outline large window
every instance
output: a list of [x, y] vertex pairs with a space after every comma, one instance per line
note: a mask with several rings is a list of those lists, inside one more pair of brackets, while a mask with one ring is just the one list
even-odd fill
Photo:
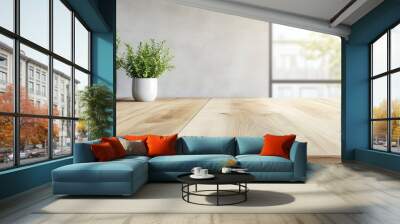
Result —
[[90, 32], [86, 26], [63, 0], [1, 0], [0, 7], [0, 163], [0, 170], [6, 169], [72, 155], [74, 141], [87, 139], [87, 133], [85, 124], [79, 121], [79, 93], [85, 87], [90, 85]]
[[341, 58], [340, 38], [333, 36], [281, 25], [273, 24], [271, 29], [272, 35], [272, 53], [271, 57], [272, 63], [272, 73], [270, 91], [271, 97], [288, 98], [340, 98]]
[[385, 151], [389, 152], [400, 153], [400, 67], [400, 26], [399, 24], [382, 35], [370, 45], [371, 59], [371, 73], [370, 77], [371, 93], [371, 148], [375, 150]]

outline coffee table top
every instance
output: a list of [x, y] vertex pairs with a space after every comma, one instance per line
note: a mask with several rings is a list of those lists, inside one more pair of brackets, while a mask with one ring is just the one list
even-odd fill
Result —
[[183, 183], [190, 184], [227, 184], [246, 183], [251, 182], [255, 180], [255, 178], [253, 175], [246, 173], [230, 173], [226, 174], [218, 173], [213, 174], [215, 177], [211, 179], [194, 179], [190, 177], [191, 173], [187, 173], [187, 174], [178, 175], [177, 180]]

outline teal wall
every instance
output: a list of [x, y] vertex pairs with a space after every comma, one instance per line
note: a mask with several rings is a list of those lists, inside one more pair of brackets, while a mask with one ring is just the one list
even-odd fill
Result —
[[[106, 84], [115, 94], [115, 79], [114, 62], [115, 55], [114, 44], [116, 25], [116, 4], [115, 0], [66, 0], [85, 22], [92, 31], [92, 50], [91, 54], [92, 58], [92, 82]], [[72, 163], [72, 157], [50, 161], [0, 172], [0, 199], [22, 192], [47, 183], [51, 180], [51, 171], [56, 168], [62, 166]], [[110, 127], [110, 132], [115, 132], [115, 122], [114, 127]], [[115, 107], [114, 108], [114, 115], [112, 119], [115, 121]]]
[[41, 185], [48, 183], [51, 179], [51, 171], [56, 168], [62, 166], [67, 165], [72, 163], [72, 157], [64, 158], [64, 159], [49, 161], [43, 163], [26, 166], [10, 170], [4, 171], [0, 173], [0, 181], [1, 185], [0, 194], [0, 199], [22, 192]]
[[111, 135], [116, 135], [116, 76], [115, 62], [116, 48], [115, 44], [116, 34], [116, 0], [99, 0], [97, 5], [99, 10], [103, 16], [105, 22], [108, 26], [108, 32], [98, 31], [92, 32], [92, 71], [93, 75], [92, 80], [93, 83], [99, 83], [103, 84], [107, 86], [111, 89], [114, 94], [114, 99], [113, 118], [109, 118], [113, 120], [113, 126], [109, 130]]
[[[114, 97], [116, 93], [114, 83], [116, 83], [115, 78], [114, 63], [113, 65], [114, 57], [114, 45], [113, 47], [114, 39], [114, 33], [92, 33], [92, 72], [93, 76], [92, 78], [92, 82], [102, 84], [108, 86], [114, 93]], [[115, 135], [116, 111], [115, 104], [114, 102], [113, 115], [112, 119], [113, 121], [113, 126], [109, 128], [110, 135]], [[115, 102], [115, 96], [114, 99]]]
[[343, 54], [342, 61], [343, 66], [342, 101], [343, 106], [342, 111], [342, 160], [355, 160], [382, 167], [388, 169], [399, 170], [400, 164], [399, 156], [375, 151], [369, 150], [370, 135], [369, 112], [370, 101], [369, 92], [369, 44], [378, 36], [384, 32], [390, 27], [400, 21], [400, 0], [386, 0], [351, 27], [352, 30], [348, 40], [343, 40], [342, 47]]

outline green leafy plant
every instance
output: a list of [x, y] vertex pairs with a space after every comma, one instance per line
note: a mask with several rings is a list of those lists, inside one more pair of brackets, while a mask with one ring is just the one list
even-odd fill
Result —
[[103, 137], [110, 136], [110, 134], [107, 130], [111, 127], [112, 123], [111, 118], [113, 114], [112, 110], [113, 108], [113, 95], [109, 88], [100, 84], [96, 84], [85, 88], [80, 94], [80, 106], [82, 109], [82, 115], [81, 117], [88, 129], [89, 139], [95, 139]]
[[140, 42], [137, 48], [135, 49], [129, 44], [125, 44], [126, 48], [126, 51], [120, 64], [126, 71], [128, 76], [132, 78], [157, 78], [166, 72], [171, 70], [175, 67], [171, 63], [173, 57], [169, 49], [166, 45], [165, 41], [158, 42], [152, 38], [151, 40], [145, 41]]
[[116, 68], [117, 70], [124, 67], [123, 65], [124, 59], [124, 54], [120, 55], [119, 53], [121, 41], [119, 37], [120, 36], [116, 36], [116, 53], [117, 51], [116, 60]]

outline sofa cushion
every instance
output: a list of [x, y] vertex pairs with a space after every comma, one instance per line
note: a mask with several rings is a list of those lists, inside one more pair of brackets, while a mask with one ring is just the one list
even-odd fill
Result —
[[118, 160], [106, 162], [102, 162], [80, 163], [72, 164], [57, 168], [52, 173], [53, 177], [53, 181], [60, 182], [128, 182], [132, 181], [133, 173], [140, 172], [147, 172], [147, 163], [139, 159], [121, 159], [123, 160]]
[[264, 143], [264, 141], [263, 137], [259, 136], [261, 137], [236, 137], [236, 143], [237, 141], [236, 148], [236, 155], [253, 154], [258, 154], [260, 153]]
[[94, 162], [97, 160], [96, 159], [92, 151], [91, 150], [91, 145], [94, 144], [98, 144], [102, 141], [98, 140], [94, 140], [92, 141], [76, 143], [75, 144], [74, 150], [73, 161], [75, 163], [79, 163]]
[[125, 135], [127, 136], [123, 136], [123, 138], [131, 141], [135, 141], [139, 140], [145, 142], [148, 136], [149, 135]]
[[232, 137], [213, 137], [191, 136], [185, 136], [180, 138], [177, 145], [178, 149], [178, 154], [191, 155], [212, 154], [216, 154], [235, 155], [235, 139]]
[[282, 157], [272, 156], [249, 155], [240, 155], [236, 156], [237, 161], [238, 159], [239, 165], [243, 168], [247, 168], [249, 172], [292, 172], [293, 170], [293, 164], [291, 160], [286, 159]]
[[122, 158], [126, 156], [127, 154], [123, 146], [117, 137], [104, 137], [102, 138], [101, 139], [102, 143], [105, 142], [109, 143], [112, 147], [114, 151], [117, 158]]
[[146, 156], [147, 154], [147, 152], [146, 143], [140, 140], [131, 141], [123, 138], [119, 138], [120, 141], [124, 148], [126, 152], [126, 155], [133, 155]]
[[91, 145], [91, 149], [96, 159], [96, 161], [104, 162], [105, 161], [110, 161], [118, 158], [115, 151], [110, 143], [106, 142], [104, 142], [97, 144], [93, 144]]
[[202, 167], [214, 172], [218, 171], [226, 164], [229, 159], [236, 159], [230, 155], [217, 155], [213, 154], [211, 155], [183, 155], [167, 156], [163, 156], [155, 157], [149, 160], [149, 170], [153, 172], [155, 171], [172, 172], [170, 171], [177, 172], [190, 172], [193, 167]]
[[136, 160], [144, 162], [149, 162], [147, 161], [151, 158], [150, 157], [144, 156], [130, 155], [132, 156], [126, 156], [126, 157], [115, 160], [112, 162], [125, 162], [129, 163]]
[[262, 149], [260, 155], [265, 156], [278, 156], [290, 159], [290, 149], [296, 138], [296, 135], [291, 134], [289, 135], [278, 136], [276, 135], [266, 134], [264, 137], [264, 144]]
[[148, 136], [147, 140], [146, 141], [148, 149], [148, 156], [153, 157], [158, 156], [171, 155], [175, 155], [176, 153], [176, 148], [177, 134], [173, 134], [175, 135], [167, 136], [160, 136], [152, 135]]

